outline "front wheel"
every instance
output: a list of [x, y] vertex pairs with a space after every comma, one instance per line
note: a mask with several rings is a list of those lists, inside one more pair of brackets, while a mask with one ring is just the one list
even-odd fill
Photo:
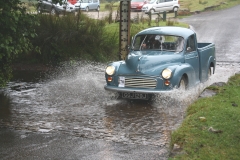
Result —
[[96, 10], [97, 11], [99, 12], [100, 11], [100, 7], [98, 6]]
[[178, 11], [178, 7], [174, 7], [173, 10], [173, 12], [177, 12]]
[[86, 7], [86, 12], [90, 11], [89, 10], [89, 7]]
[[154, 14], [155, 12], [154, 8], [153, 10], [152, 8], [150, 11], [151, 14]]
[[209, 67], [208, 74], [208, 79], [212, 74], [211, 67]]
[[179, 83], [178, 88], [178, 89], [182, 90], [186, 90], [187, 88], [187, 79], [184, 77], [182, 77]]

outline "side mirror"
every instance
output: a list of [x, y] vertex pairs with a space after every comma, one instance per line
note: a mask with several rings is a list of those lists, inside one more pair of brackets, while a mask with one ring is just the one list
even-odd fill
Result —
[[127, 45], [127, 48], [128, 50], [132, 50], [134, 48], [130, 46], [132, 45]]
[[187, 47], [187, 52], [191, 52], [192, 51], [191, 47]]

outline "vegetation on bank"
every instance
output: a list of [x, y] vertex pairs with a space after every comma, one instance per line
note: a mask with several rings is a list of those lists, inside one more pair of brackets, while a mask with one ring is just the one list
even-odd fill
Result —
[[25, 53], [36, 49], [36, 47], [32, 45], [30, 38], [35, 38], [36, 36], [34, 29], [38, 24], [35, 20], [34, 16], [32, 15], [26, 14], [26, 9], [24, 8], [22, 3], [18, 0], [10, 0], [8, 1], [0, 1], [0, 57], [0, 87], [5, 86], [6, 82], [10, 80], [11, 76], [11, 69], [10, 65], [11, 65], [13, 59], [15, 59], [18, 54], [25, 52]]
[[235, 6], [239, 4], [240, 4], [240, 0], [178, 0], [180, 1], [181, 9], [182, 10], [187, 10], [191, 12], [200, 11], [205, 11], [206, 9], [215, 10], [223, 9], [233, 7], [231, 6]]
[[222, 87], [208, 87], [218, 93], [216, 96], [208, 98], [202, 98], [197, 101], [188, 108], [185, 119], [179, 129], [178, 129], [172, 133], [172, 137], [171, 146], [178, 146], [178, 150], [177, 155], [172, 155], [170, 159], [183, 160], [192, 160], [196, 159], [201, 160], [214, 159], [221, 160], [225, 160], [229, 159], [236, 160], [240, 158], [240, 92], [240, 74], [236, 74], [235, 76], [231, 77], [226, 85]]

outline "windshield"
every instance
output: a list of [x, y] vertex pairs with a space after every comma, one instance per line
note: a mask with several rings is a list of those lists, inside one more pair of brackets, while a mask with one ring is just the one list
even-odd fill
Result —
[[90, 0], [79, 0], [80, 3], [90, 3]]
[[130, 2], [144, 2], [146, 0], [133, 0]]
[[153, 34], [149, 35], [138, 35], [135, 39], [133, 43], [133, 50], [137, 51], [142, 50], [156, 50], [176, 52], [180, 52], [183, 50], [184, 46], [184, 40], [183, 38], [178, 36], [166, 35]]
[[156, 0], [152, 0], [148, 3], [150, 4], [153, 4]]

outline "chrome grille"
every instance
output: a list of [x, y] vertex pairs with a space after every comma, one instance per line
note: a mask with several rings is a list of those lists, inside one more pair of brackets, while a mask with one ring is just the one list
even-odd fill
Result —
[[136, 88], [141, 88], [152, 89], [156, 88], [157, 82], [157, 80], [153, 78], [139, 78], [125, 77], [125, 87]]

